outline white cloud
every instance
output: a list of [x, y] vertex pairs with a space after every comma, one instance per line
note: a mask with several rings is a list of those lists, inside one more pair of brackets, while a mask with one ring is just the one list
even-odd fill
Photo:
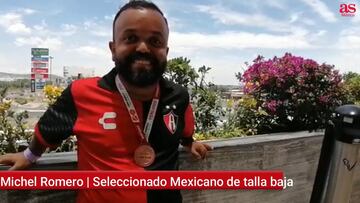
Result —
[[89, 56], [104, 57], [109, 58], [110, 56], [110, 52], [105, 49], [101, 47], [86, 45], [88, 46], [83, 46], [76, 48], [70, 51], [75, 51], [80, 54], [85, 56]]
[[305, 24], [308, 25], [314, 25], [317, 23], [313, 22], [315, 21], [309, 18], [303, 17], [300, 21]]
[[314, 46], [308, 41], [306, 36], [299, 34], [280, 35], [262, 34], [258, 34], [243, 32], [228, 32], [216, 34], [188, 33], [170, 32], [169, 47], [173, 50], [177, 52], [183, 52], [183, 53], [195, 51], [201, 49], [236, 49], [255, 48], [278, 49], [306, 49], [311, 48]]
[[108, 22], [105, 23], [101, 21], [88, 20], [83, 23], [83, 29], [85, 30], [89, 30], [90, 33], [95, 36], [102, 37], [106, 37], [110, 39], [112, 36], [112, 23], [108, 23]]
[[19, 35], [26, 35], [31, 34], [31, 28], [25, 25], [23, 21], [23, 15], [30, 15], [37, 12], [35, 10], [28, 8], [20, 8], [13, 12], [9, 12], [2, 15], [0, 15], [0, 27], [2, 27], [9, 33]]
[[115, 16], [116, 15], [110, 15], [112, 16], [108, 15], [105, 15], [104, 18], [106, 20], [114, 21], [113, 20]]
[[290, 15], [290, 18], [289, 23], [295, 23], [299, 22], [304, 24], [307, 25], [315, 25], [315, 22], [313, 20], [306, 17], [303, 12], [296, 12], [298, 13], [294, 13]]
[[346, 35], [341, 37], [340, 36], [338, 43], [337, 42], [337, 47], [341, 49], [355, 49], [354, 51], [360, 52], [360, 36], [358, 35]]
[[33, 36], [46, 37], [51, 37], [49, 36], [57, 37], [61, 36], [62, 37], [67, 36], [65, 37], [71, 36], [78, 32], [79, 29], [78, 26], [77, 26], [73, 24], [61, 24], [57, 30], [51, 30], [49, 29], [47, 24], [46, 24], [45, 20], [42, 20], [41, 24], [34, 25], [33, 28]]
[[271, 18], [271, 17], [258, 13], [247, 14], [236, 12], [223, 8], [219, 6], [211, 6], [199, 5], [195, 7], [201, 12], [211, 14], [212, 18], [221, 23], [227, 25], [243, 25], [251, 27], [257, 27], [264, 28], [269, 30], [274, 31], [286, 32], [293, 31], [293, 29], [299, 29], [289, 25], [291, 21], [296, 21], [298, 17], [294, 15], [290, 21], [290, 22], [281, 22], [280, 20]]
[[350, 50], [346, 50], [336, 55], [338, 56], [331, 59], [331, 63], [336, 65], [334, 66], [342, 71], [341, 72], [341, 73], [345, 73], [350, 71], [360, 73], [360, 66], [359, 68], [360, 60], [360, 53], [359, 51], [355, 52]]
[[301, 13], [293, 13], [295, 14], [291, 14], [290, 19], [290, 23], [294, 23], [294, 22], [298, 21], [299, 17], [300, 17]]
[[[5, 55], [2, 55], [2, 53], [0, 53], [0, 67], [3, 68], [8, 66], [9, 62], [9, 61]], [[6, 70], [0, 70], [0, 72], [4, 71]], [[10, 61], [12, 61], [11, 59]]]
[[43, 34], [48, 34], [49, 32], [49, 30], [45, 27], [47, 26], [39, 25], [34, 25], [33, 28], [34, 31], [37, 31], [34, 33], [45, 35]]
[[340, 36], [353, 35], [359, 35], [360, 31], [360, 28], [358, 27], [351, 27], [353, 28], [348, 28], [343, 30], [340, 32]]
[[185, 27], [187, 26], [183, 24], [181, 19], [172, 17], [168, 17], [170, 18], [167, 18], [170, 31], [171, 30], [175, 30], [180, 29]]
[[31, 28], [27, 27], [23, 22], [22, 15], [15, 13], [7, 13], [3, 15], [0, 15], [0, 27], [3, 27], [6, 31], [6, 32], [19, 35], [26, 35], [31, 34]]
[[72, 24], [62, 24], [61, 26], [62, 30], [59, 34], [63, 35], [64, 36], [70, 36], [76, 33], [78, 29], [77, 26], [76, 26]]
[[321, 37], [319, 36], [323, 36], [328, 32], [326, 30], [322, 30], [318, 31], [315, 35]]
[[[356, 13], [352, 20], [353, 23], [360, 23], [360, 14], [358, 13]], [[358, 8], [360, 8], [359, 6]], [[358, 11], [359, 13], [359, 10]]]
[[282, 10], [286, 10], [288, 8], [284, 5], [286, 5], [286, 0], [265, 0], [267, 1], [260, 0], [259, 4], [262, 4], [260, 3], [265, 2], [265, 4], [271, 7], [277, 8]]
[[25, 27], [27, 26], [21, 23], [15, 23], [17, 24], [10, 25], [7, 29], [8, 32], [18, 34], [29, 34], [31, 33], [31, 29], [27, 27]]
[[83, 23], [84, 27], [85, 30], [90, 29], [92, 29], [92, 27], [97, 26], [98, 26], [97, 23], [91, 20], [88, 20]]
[[50, 48], [54, 50], [60, 49], [63, 43], [59, 38], [54, 38], [48, 37], [44, 38], [38, 37], [27, 37], [29, 38], [22, 37], [18, 37], [20, 38], [16, 38], [15, 44], [18, 46], [24, 46], [29, 45], [27, 46], [42, 47], [46, 47]]
[[[236, 1], [237, 6], [245, 7], [257, 10], [266, 9], [274, 9], [287, 10], [288, 8], [287, 6], [288, 0], [252, 0], [250, 1]], [[219, 4], [223, 4], [228, 3], [225, 1], [218, 1]]]
[[43, 31], [45, 29], [44, 26], [38, 25], [34, 25], [33, 28], [35, 31]]
[[302, 0], [303, 2], [309, 6], [325, 20], [325, 21], [330, 22], [336, 22], [337, 20], [334, 14], [328, 7], [325, 3], [320, 0]]
[[[206, 81], [211, 82], [217, 84], [232, 84], [236, 85], [239, 83], [234, 74], [242, 70], [246, 69], [244, 62], [246, 61], [240, 56], [227, 56], [229, 55], [218, 57], [214, 56], [210, 57], [206, 57], [201, 55], [192, 55], [190, 58], [192, 67], [196, 69], [204, 65], [212, 68], [206, 78]], [[215, 53], [211, 55], [216, 55]]]
[[358, 27], [352, 27], [354, 28], [349, 28], [341, 31], [340, 34], [338, 41], [335, 45], [337, 49], [338, 48], [348, 50], [352, 50], [355, 52], [360, 52], [360, 37], [359, 32], [360, 34], [360, 28]]
[[111, 38], [112, 36], [112, 31], [108, 29], [103, 28], [99, 28], [96, 30], [91, 31], [91, 35], [92, 34], [96, 36], [103, 37]]
[[37, 12], [38, 11], [28, 8], [20, 8], [22, 9], [18, 9], [18, 12], [29, 15]]

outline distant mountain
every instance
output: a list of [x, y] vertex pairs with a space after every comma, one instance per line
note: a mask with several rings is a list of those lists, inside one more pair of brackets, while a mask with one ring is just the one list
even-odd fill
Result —
[[22, 74], [8, 73], [0, 72], [0, 81], [13, 81], [19, 79], [26, 79], [30, 78], [30, 74]]
[[[14, 81], [20, 79], [30, 79], [30, 74], [22, 74], [10, 73], [0, 72], [0, 81]], [[51, 75], [52, 82], [53, 81], [57, 79], [63, 79], [65, 78], [55, 75]]]
[[230, 90], [233, 89], [239, 89], [243, 87], [243, 85], [241, 84], [239, 85], [216, 85], [218, 88]]

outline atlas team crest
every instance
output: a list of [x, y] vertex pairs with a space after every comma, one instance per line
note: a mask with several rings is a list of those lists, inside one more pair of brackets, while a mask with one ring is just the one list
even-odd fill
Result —
[[172, 111], [168, 112], [170, 113], [164, 115], [163, 118], [165, 124], [169, 131], [173, 134], [175, 133], [177, 128], [178, 116]]

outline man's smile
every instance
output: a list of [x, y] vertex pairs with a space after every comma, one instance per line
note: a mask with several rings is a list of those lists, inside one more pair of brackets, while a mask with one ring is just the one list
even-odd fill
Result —
[[150, 61], [148, 60], [140, 59], [136, 59], [138, 60], [134, 60], [132, 64], [133, 67], [140, 68], [140, 67], [148, 69], [152, 67], [152, 65]]

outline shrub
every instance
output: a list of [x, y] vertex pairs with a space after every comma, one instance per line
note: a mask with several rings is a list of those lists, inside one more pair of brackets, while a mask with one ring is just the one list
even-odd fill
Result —
[[218, 94], [208, 88], [199, 88], [197, 89], [193, 89], [192, 96], [192, 105], [193, 105], [196, 122], [195, 123], [197, 132], [208, 132], [216, 129], [217, 125], [217, 120], [219, 120], [221, 115], [223, 114], [220, 103], [220, 98]]
[[61, 94], [64, 89], [63, 88], [51, 85], [46, 85], [43, 90], [46, 98], [47, 100], [48, 105], [50, 105], [54, 104], [57, 99]]
[[0, 154], [17, 152], [19, 150], [18, 141], [23, 141], [28, 142], [33, 134], [25, 131], [26, 127], [25, 119], [28, 118], [28, 114], [26, 111], [17, 113], [11, 110], [11, 101], [5, 101], [5, 96], [8, 88], [0, 89]]
[[273, 123], [271, 122], [275, 122], [271, 117], [264, 109], [261, 105], [259, 105], [255, 98], [249, 95], [245, 95], [245, 96], [236, 102], [232, 108], [233, 112], [229, 114], [228, 118], [228, 122], [225, 124], [224, 129], [229, 128], [228, 125], [231, 125], [230, 129], [234, 129], [238, 128], [242, 130], [245, 135], [253, 135], [268, 131]]
[[[269, 116], [270, 121], [263, 124], [257, 120], [257, 123], [270, 126], [253, 126], [258, 129], [262, 129], [261, 133], [285, 131], [312, 130], [324, 127], [325, 123], [331, 116], [333, 111], [337, 106], [341, 105], [345, 98], [343, 85], [341, 81], [341, 75], [335, 70], [333, 66], [325, 64], [319, 64], [313, 60], [291, 55], [290, 53], [286, 53], [283, 57], [266, 60], [262, 57], [258, 56], [244, 73], [240, 79], [244, 84], [244, 92], [252, 97], [257, 101], [255, 109], [261, 107]], [[246, 123], [255, 124], [247, 121]]]
[[345, 74], [343, 78], [344, 78], [345, 87], [346, 89], [348, 94], [347, 94], [349, 102], [352, 103], [359, 105], [360, 105], [360, 74], [350, 72], [346, 74]]
[[221, 108], [220, 101], [220, 97], [218, 92], [212, 89], [214, 85], [206, 81], [206, 76], [212, 68], [203, 66], [196, 70], [191, 67], [189, 58], [180, 57], [169, 60], [167, 64], [168, 67], [164, 77], [189, 89], [190, 91], [190, 97], [191, 103], [194, 108], [194, 112], [196, 121], [196, 132], [206, 135], [216, 130], [217, 125], [217, 121], [223, 113]]

